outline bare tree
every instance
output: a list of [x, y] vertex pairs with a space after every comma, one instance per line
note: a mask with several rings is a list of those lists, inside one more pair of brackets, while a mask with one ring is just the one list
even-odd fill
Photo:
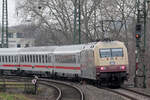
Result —
[[[92, 41], [98, 39], [103, 39], [105, 36], [105, 34], [109, 34], [109, 36], [113, 39], [120, 39], [127, 42], [128, 38], [128, 26], [132, 20], [134, 16], [133, 12], [135, 11], [135, 1], [133, 0], [82, 0], [80, 5], [81, 7], [81, 31], [82, 39], [81, 37], [82, 42], [87, 42]], [[74, 10], [74, 0], [24, 0], [24, 2], [19, 4], [17, 8], [19, 13], [21, 13], [20, 16], [22, 16], [22, 20], [24, 21], [29, 20], [33, 23], [38, 25], [41, 30], [47, 30], [45, 31], [40, 31], [43, 32], [48, 32], [49, 30], [49, 34], [54, 34], [50, 36], [54, 36], [55, 36], [55, 40], [68, 44], [72, 42], [73, 37], [73, 33]], [[64, 41], [60, 41], [59, 35], [56, 36], [55, 32], [61, 32], [59, 33], [62, 37], [60, 38]], [[52, 39], [50, 38], [54, 39], [54, 37], [49, 38]], [[125, 36], [123, 35], [126, 34]]]

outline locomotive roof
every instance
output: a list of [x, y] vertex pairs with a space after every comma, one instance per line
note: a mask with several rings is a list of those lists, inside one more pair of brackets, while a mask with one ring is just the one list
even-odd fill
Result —
[[120, 47], [124, 46], [124, 43], [119, 41], [110, 41], [106, 42], [98, 42], [97, 45], [100, 45], [102, 47], [106, 47], [106, 45], [110, 47], [119, 47], [120, 45]]

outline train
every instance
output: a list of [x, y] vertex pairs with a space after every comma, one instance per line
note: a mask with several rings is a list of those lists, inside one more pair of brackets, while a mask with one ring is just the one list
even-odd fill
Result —
[[127, 79], [129, 72], [128, 58], [128, 54], [127, 49], [124, 43], [120, 41], [100, 41], [98, 42], [93, 42], [85, 44], [70, 45], [56, 46], [46, 46], [38, 47], [16, 48], [0, 48], [0, 74], [7, 74], [9, 73], [19, 75], [31, 75], [46, 76], [54, 78], [58, 77], [65, 78], [85, 80], [89, 80], [99, 85], [104, 84], [118, 85], [119, 86]]

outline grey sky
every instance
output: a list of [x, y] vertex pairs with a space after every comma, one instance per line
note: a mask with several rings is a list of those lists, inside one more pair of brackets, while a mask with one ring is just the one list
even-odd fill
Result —
[[[8, 22], [9, 26], [13, 26], [18, 24], [17, 19], [17, 17], [15, 11], [15, 4], [16, 0], [7, 0], [8, 2]], [[0, 23], [2, 23], [2, 0], [0, 0]]]

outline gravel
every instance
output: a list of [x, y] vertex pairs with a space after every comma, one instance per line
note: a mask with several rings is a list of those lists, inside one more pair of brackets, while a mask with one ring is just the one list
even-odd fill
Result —
[[127, 99], [121, 96], [111, 92], [109, 92], [105, 90], [89, 85], [85, 84], [83, 85], [78, 85], [79, 88], [82, 89], [83, 93], [84, 91], [85, 96], [85, 100], [127, 100]]

